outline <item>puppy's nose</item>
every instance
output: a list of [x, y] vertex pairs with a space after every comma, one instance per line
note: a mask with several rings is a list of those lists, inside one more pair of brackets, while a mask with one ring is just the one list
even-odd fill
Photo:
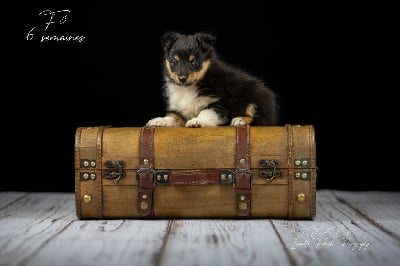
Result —
[[186, 82], [187, 78], [187, 76], [179, 76], [179, 81], [182, 83]]

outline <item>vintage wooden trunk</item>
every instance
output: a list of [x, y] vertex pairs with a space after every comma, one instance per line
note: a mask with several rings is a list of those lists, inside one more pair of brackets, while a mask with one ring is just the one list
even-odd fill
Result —
[[196, 128], [108, 127], [79, 127], [76, 132], [75, 147], [75, 192], [77, 216], [81, 219], [146, 218], [262, 218], [313, 219], [316, 212], [316, 150], [313, 125], [296, 126], [286, 125], [284, 126], [260, 126]]

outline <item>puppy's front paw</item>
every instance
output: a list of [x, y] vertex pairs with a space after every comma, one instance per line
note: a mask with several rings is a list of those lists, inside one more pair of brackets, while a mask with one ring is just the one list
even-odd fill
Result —
[[167, 117], [160, 117], [154, 118], [148, 121], [149, 122], [145, 125], [147, 126], [162, 127], [172, 127], [179, 126], [179, 125], [173, 117], [165, 116]]
[[242, 126], [247, 125], [251, 123], [251, 119], [248, 117], [236, 117], [231, 120], [231, 126]]
[[197, 117], [187, 121], [185, 125], [185, 127], [197, 128], [202, 127], [213, 127], [218, 125], [216, 124], [211, 121], [205, 120], [206, 119], [201, 119]]

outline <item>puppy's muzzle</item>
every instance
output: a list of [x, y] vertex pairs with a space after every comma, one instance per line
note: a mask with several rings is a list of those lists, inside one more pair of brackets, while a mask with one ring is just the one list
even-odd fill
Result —
[[188, 77], [189, 76], [183, 75], [182, 75], [178, 77], [179, 80], [182, 84], [186, 82]]

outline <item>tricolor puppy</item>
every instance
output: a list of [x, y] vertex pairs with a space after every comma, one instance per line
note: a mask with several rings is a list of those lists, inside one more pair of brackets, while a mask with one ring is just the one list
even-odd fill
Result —
[[214, 49], [215, 37], [205, 33], [197, 33], [190, 36], [172, 32], [163, 34], [162, 41], [164, 52], [164, 76], [165, 80], [164, 93], [167, 105], [167, 112], [165, 116], [152, 119], [148, 121], [147, 126], [162, 126], [175, 127], [179, 126], [194, 127], [209, 127], [227, 125], [237, 126], [242, 125], [275, 125], [277, 121], [277, 107], [275, 95], [261, 80], [223, 62], [219, 59]]

